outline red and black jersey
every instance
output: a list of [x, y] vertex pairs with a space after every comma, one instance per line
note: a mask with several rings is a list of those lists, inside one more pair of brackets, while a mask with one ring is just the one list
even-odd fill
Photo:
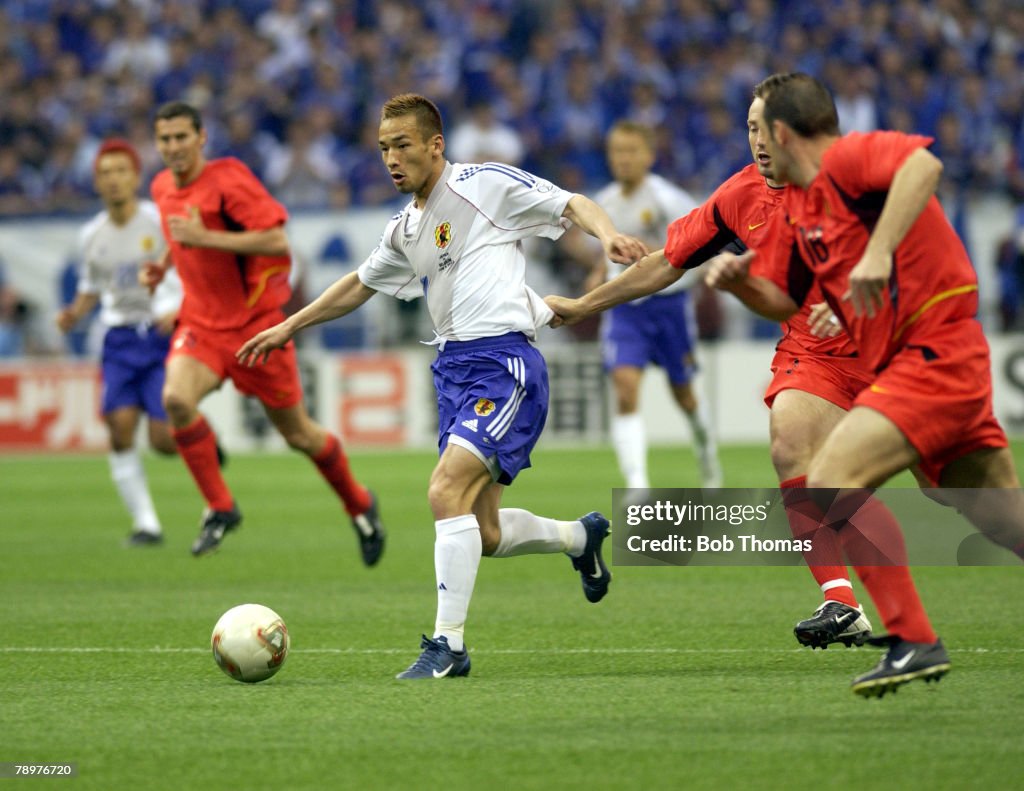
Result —
[[[664, 254], [673, 267], [687, 269], [697, 267], [724, 249], [730, 248], [738, 252], [748, 248], [763, 250], [772, 246], [768, 240], [773, 217], [779, 214], [787, 188], [771, 188], [752, 163], [732, 176], [715, 190], [705, 203], [671, 224], [668, 229]], [[812, 306], [824, 299], [814, 287], [813, 277], [809, 277], [807, 298], [800, 300], [802, 307], [799, 313], [783, 323], [783, 337], [777, 347], [798, 356], [806, 352], [833, 356], [855, 356], [855, 349], [846, 334], [826, 339], [814, 337], [807, 328], [807, 320]], [[778, 281], [778, 275], [764, 271], [774, 262], [759, 255], [752, 264], [751, 273]]]
[[207, 248], [191, 247], [172, 240], [168, 231], [168, 217], [175, 215], [188, 216], [191, 207], [197, 207], [206, 228], [229, 231], [266, 230], [285, 223], [288, 216], [284, 207], [273, 198], [250, 170], [236, 158], [223, 158], [208, 162], [195, 180], [182, 187], [177, 186], [170, 170], [162, 170], [152, 181], [151, 194], [160, 210], [162, 226], [184, 289], [184, 297], [180, 312], [180, 322], [215, 330], [234, 329], [247, 325], [260, 315], [278, 310], [290, 297], [289, 279], [291, 256], [248, 256]]
[[806, 189], [791, 187], [786, 191], [782, 212], [773, 219], [771, 239], [764, 254], [771, 278], [800, 304], [810, 299], [808, 282], [815, 280], [856, 345], [865, 364], [872, 370], [882, 370], [898, 349], [913, 342], [941, 323], [974, 317], [977, 311], [977, 278], [963, 244], [948, 221], [938, 201], [933, 195], [894, 253], [887, 300], [880, 314], [872, 318], [855, 316], [851, 305], [841, 299], [848, 289], [850, 271], [859, 263], [883, 208], [895, 174], [913, 150], [930, 145], [932, 138], [895, 132], [852, 133], [836, 141], [823, 155], [820, 171]]

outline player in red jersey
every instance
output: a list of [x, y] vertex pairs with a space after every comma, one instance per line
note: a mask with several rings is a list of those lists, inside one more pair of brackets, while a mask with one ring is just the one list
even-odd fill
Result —
[[288, 215], [243, 163], [231, 157], [207, 161], [202, 152], [207, 137], [198, 111], [186, 103], [172, 102], [158, 109], [155, 122], [156, 146], [167, 167], [154, 178], [151, 188], [169, 245], [169, 261], [147, 266], [139, 276], [151, 288], [162, 279], [167, 264], [173, 262], [183, 283], [184, 297], [169, 354], [163, 400], [173, 427], [175, 441], [208, 506], [191, 553], [198, 556], [217, 548], [224, 534], [238, 526], [242, 516], [219, 470], [214, 434], [197, 408], [202, 399], [229, 378], [241, 392], [260, 398], [268, 417], [291, 447], [309, 456], [342, 501], [358, 535], [364, 564], [374, 566], [383, 550], [384, 533], [374, 495], [353, 477], [339, 440], [313, 421], [305, 409], [293, 344], [263, 367], [252, 369], [236, 363], [234, 352], [249, 336], [284, 319], [281, 307], [289, 297], [290, 251], [284, 227]]
[[[861, 644], [870, 636], [870, 624], [854, 595], [838, 538], [829, 530], [821, 531], [816, 506], [806, 495], [806, 475], [810, 460], [871, 379], [846, 334], [821, 340], [811, 333], [813, 305], [823, 302], [820, 291], [812, 291], [798, 314], [787, 319], [771, 367], [774, 375], [764, 397], [770, 412], [771, 457], [783, 489], [784, 502], [793, 533], [798, 539], [814, 536], [813, 551], [806, 556], [809, 567], [825, 598], [812, 616], [797, 623], [794, 632], [800, 644], [823, 648], [832, 643]], [[786, 186], [774, 180], [760, 121], [768, 79], [756, 86], [747, 117], [748, 140], [754, 162], [720, 185], [704, 204], [670, 225], [665, 248], [639, 261], [615, 279], [575, 300], [549, 296], [546, 301], [561, 319], [570, 324], [619, 303], [659, 290], [726, 248], [763, 246], [771, 219], [780, 209]], [[866, 586], [898, 592], [899, 596], [887, 596], [889, 620], [927, 624], [921, 631], [928, 636], [927, 619], [908, 570], [895, 563], [871, 571], [859, 570]], [[874, 499], [871, 504], [875, 538], [898, 560], [902, 536], [895, 518], [882, 503]]]
[[[990, 362], [987, 344], [977, 321], [977, 279], [965, 250], [934, 196], [943, 165], [926, 148], [932, 139], [892, 132], [840, 136], [834, 104], [823, 84], [806, 74], [777, 75], [768, 87], [762, 121], [775, 180], [791, 185], [774, 220], [756, 272], [750, 270], [755, 251], [721, 254], [711, 262], [708, 280], [712, 285], [741, 286], [747, 304], [776, 319], [796, 314], [815, 280], [852, 339], [873, 378], [810, 461], [808, 487], [845, 489], [821, 520], [842, 525], [837, 532], [843, 541], [857, 532], [849, 521], [870, 487], [878, 487], [895, 474], [916, 464], [944, 489], [946, 498], [989, 538], [1024, 558], [1024, 498], [1005, 436], [992, 411]], [[867, 696], [883, 694], [915, 678], [937, 679], [950, 669], [949, 657], [935, 633], [911, 635], [906, 625], [884, 618], [889, 604], [869, 589], [891, 633], [872, 642], [889, 648], [877, 667], [853, 680], [853, 691]], [[920, 631], [927, 621], [908, 626]]]

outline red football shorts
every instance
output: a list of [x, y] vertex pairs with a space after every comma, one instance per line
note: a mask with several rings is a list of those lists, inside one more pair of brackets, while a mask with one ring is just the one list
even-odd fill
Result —
[[780, 349], [776, 352], [771, 365], [773, 378], [764, 395], [764, 401], [770, 410], [776, 397], [782, 390], [793, 389], [819, 397], [847, 411], [851, 408], [855, 397], [874, 380], [857, 357], [836, 357], [823, 354]]
[[240, 392], [258, 398], [267, 408], [280, 409], [296, 405], [303, 399], [294, 345], [291, 341], [283, 348], [272, 352], [265, 363], [255, 365], [251, 368], [242, 365], [235, 359], [235, 352], [253, 335], [283, 320], [284, 314], [263, 315], [241, 329], [212, 331], [190, 325], [179, 325], [173, 334], [168, 359], [176, 355], [186, 355], [202, 362], [222, 379], [230, 379]]
[[855, 400], [855, 405], [869, 407], [883, 414], [895, 424], [920, 454], [922, 471], [932, 480], [938, 482], [944, 467], [953, 461], [980, 449], [1008, 447], [1007, 437], [993, 413], [991, 368], [989, 349], [979, 323], [971, 318], [944, 325], [920, 338], [914, 338], [896, 354], [890, 363]]

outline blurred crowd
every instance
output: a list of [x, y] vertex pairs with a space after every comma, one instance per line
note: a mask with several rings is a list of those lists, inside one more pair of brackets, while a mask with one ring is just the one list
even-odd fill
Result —
[[447, 116], [450, 159], [501, 158], [542, 174], [572, 189], [587, 189], [607, 179], [601, 138], [613, 120], [627, 115], [659, 129], [659, 171], [702, 196], [749, 159], [743, 123], [751, 86], [773, 70], [804, 70], [824, 77], [834, 90], [844, 130], [892, 128], [930, 133], [946, 166], [946, 192], [957, 197], [976, 189], [1024, 191], [1024, 6], [1017, 0], [777, 0], [346, 0], [200, 0], [180, 4], [150, 0], [7, 0], [0, 14], [0, 215], [92, 209], [91, 166], [96, 146], [108, 134], [128, 136], [144, 152], [147, 176], [160, 166], [150, 140], [153, 109], [166, 100], [183, 99], [202, 107], [210, 132], [209, 155], [236, 155], [253, 168], [289, 208], [383, 204], [396, 197], [376, 154], [377, 113], [383, 99], [411, 89], [434, 98]]
[[[237, 156], [252, 168], [289, 209], [380, 206], [401, 200], [381, 165], [376, 143], [379, 106], [396, 92], [415, 91], [432, 97], [446, 114], [449, 159], [456, 161], [501, 160], [527, 168], [575, 191], [590, 191], [609, 180], [602, 141], [613, 120], [628, 116], [658, 130], [658, 171], [701, 198], [749, 160], [744, 124], [752, 86], [770, 72], [800, 70], [822, 76], [834, 91], [843, 131], [890, 128], [931, 134], [946, 168], [939, 195], [967, 244], [965, 210], [972, 195], [997, 193], [1024, 203], [1024, 2], [1013, 0], [534, 0], [201, 0], [181, 4], [154, 0], [6, 0], [0, 8], [0, 218], [93, 211], [100, 207], [92, 189], [92, 165], [99, 143], [111, 134], [129, 138], [144, 156], [144, 184], [161, 166], [152, 143], [152, 114], [165, 101], [183, 99], [201, 108], [209, 131], [208, 156]], [[999, 324], [1004, 331], [1024, 329], [1024, 211], [998, 250]], [[0, 263], [0, 355], [15, 353], [32, 312], [5, 282]], [[717, 301], [700, 301], [702, 336], [717, 337]]]

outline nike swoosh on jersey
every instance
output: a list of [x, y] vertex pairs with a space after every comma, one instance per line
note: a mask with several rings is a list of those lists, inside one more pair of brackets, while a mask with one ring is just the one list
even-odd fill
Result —
[[767, 221], [762, 221], [762, 222], [754, 224], [749, 224], [748, 226], [748, 230], [752, 231], [766, 224]]
[[448, 675], [448, 674], [454, 666], [454, 663], [450, 664], [442, 671], [433, 670], [432, 673], [434, 678], [442, 678]]

